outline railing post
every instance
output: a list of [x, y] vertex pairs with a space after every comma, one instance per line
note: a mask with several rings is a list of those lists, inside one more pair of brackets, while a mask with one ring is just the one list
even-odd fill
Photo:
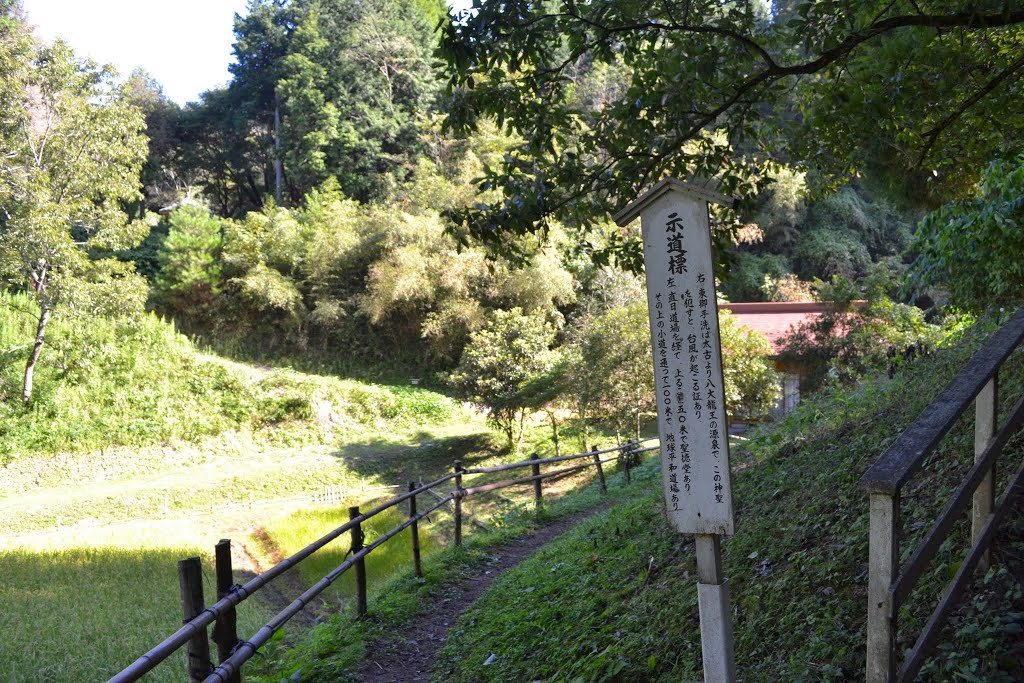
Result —
[[456, 461], [454, 464], [455, 480], [454, 517], [454, 544], [461, 547], [462, 541], [462, 475], [463, 467], [461, 461]]
[[899, 495], [871, 492], [870, 497], [868, 600], [866, 683], [890, 683], [895, 680], [897, 665], [896, 635], [897, 629], [897, 615], [893, 598], [890, 588], [898, 570], [900, 524], [899, 517]]
[[[535, 508], [538, 513], [542, 506], [543, 502], [542, 498], [543, 494], [542, 487], [542, 481], [540, 478], [540, 463], [533, 463], [531, 466], [531, 473], [533, 477], [535, 477], [533, 484], [534, 488]], [[531, 461], [537, 459], [537, 454], [535, 453], [530, 456]]]
[[[975, 437], [974, 452], [976, 461], [980, 458], [996, 433], [998, 426], [998, 376], [994, 375], [982, 389], [975, 401]], [[991, 467], [982, 479], [974, 493], [972, 517], [972, 546], [976, 543], [992, 513], [996, 494], [995, 485], [995, 475], [996, 463], [994, 459]], [[982, 573], [988, 571], [990, 554], [987, 549], [979, 561], [978, 567]]]
[[607, 485], [601, 462], [600, 455], [597, 450], [596, 446], [593, 453], [593, 458], [597, 471], [599, 479], [601, 492], [607, 495]]
[[[367, 613], [367, 590], [365, 558], [360, 558], [355, 563], [357, 590], [357, 618], [364, 618]], [[351, 542], [350, 549], [353, 554], [360, 552], [364, 547], [364, 536], [360, 521], [351, 527]], [[357, 505], [349, 508], [350, 521], [360, 516], [360, 509]]]
[[[213, 640], [217, 645], [218, 663], [222, 663], [230, 657], [239, 641], [237, 633], [236, 610], [232, 607], [222, 613], [215, 623], [213, 631]], [[222, 599], [231, 593], [234, 586], [230, 539], [222, 539], [215, 545], [215, 565], [217, 589], [217, 600]], [[228, 680], [228, 683], [240, 683], [241, 677], [239, 672], [235, 672]]]
[[[418, 527], [418, 521], [413, 521], [411, 525], [411, 541], [415, 576], [422, 578], [423, 575], [422, 571]], [[409, 515], [412, 520], [417, 516], [417, 505], [416, 496], [414, 493], [409, 499]], [[408, 489], [411, 494], [417, 487], [414, 481], [408, 484]]]
[[[201, 560], [198, 556], [178, 561], [179, 582], [183, 619], [183, 623], [187, 623], [197, 616], [205, 609], [203, 593]], [[200, 683], [212, 673], [213, 668], [210, 659], [209, 639], [205, 628], [188, 640], [186, 651], [186, 664], [189, 683]]]

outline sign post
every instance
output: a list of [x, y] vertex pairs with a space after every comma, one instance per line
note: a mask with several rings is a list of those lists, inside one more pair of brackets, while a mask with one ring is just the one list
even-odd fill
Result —
[[669, 523], [676, 531], [695, 535], [703, 664], [705, 683], [734, 683], [735, 672], [728, 588], [722, 569], [720, 537], [735, 533], [721, 351], [708, 210], [708, 202], [732, 205], [734, 201], [706, 189], [669, 178], [661, 181], [613, 218], [621, 227], [641, 217], [660, 442], [663, 486]]

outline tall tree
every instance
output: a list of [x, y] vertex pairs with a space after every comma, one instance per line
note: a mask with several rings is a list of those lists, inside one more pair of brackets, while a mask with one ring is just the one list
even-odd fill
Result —
[[[716, 178], [724, 192], [755, 196], [758, 163], [777, 156], [806, 159], [822, 171], [822, 178], [842, 178], [879, 163], [893, 168], [904, 184], [931, 192], [964, 192], [986, 160], [1018, 146], [1024, 122], [1016, 103], [1024, 62], [1024, 2], [903, 1], [748, 3], [722, 3], [709, 0], [667, 0], [662, 2], [563, 0], [547, 3], [480, 0], [448, 27], [442, 48], [449, 65], [450, 125], [461, 132], [489, 116], [523, 136], [523, 146], [487, 175], [486, 187], [503, 189], [502, 201], [460, 214], [476, 235], [493, 239], [503, 233], [531, 231], [553, 214], [589, 221], [621, 206], [645, 186], [667, 174]], [[629, 71], [629, 85], [596, 108], [575, 96], [576, 74], [581, 65], [622, 63]]]
[[17, 21], [0, 20], [0, 64], [4, 65], [3, 94], [0, 117], [3, 155], [0, 165], [0, 275], [7, 287], [28, 291], [36, 302], [36, 331], [26, 361], [22, 398], [27, 403], [32, 399], [34, 370], [46, 341], [47, 325], [52, 315], [61, 310], [73, 315], [120, 315], [133, 310], [141, 311], [145, 298], [145, 284], [130, 265], [112, 258], [92, 258], [89, 250], [128, 248], [143, 237], [148, 226], [129, 222], [123, 205], [139, 199], [139, 173], [146, 154], [143, 114], [129, 102], [124, 89], [114, 84], [111, 72], [75, 58], [70, 49], [59, 41], [48, 47], [38, 47]]
[[125, 85], [126, 94], [130, 102], [142, 111], [145, 118], [146, 134], [149, 142], [148, 157], [142, 169], [141, 179], [145, 198], [138, 205], [140, 217], [144, 216], [145, 209], [158, 210], [174, 202], [180, 193], [187, 191], [192, 182], [192, 177], [182, 162], [181, 107], [166, 97], [160, 84], [145, 70], [137, 69], [129, 77]]

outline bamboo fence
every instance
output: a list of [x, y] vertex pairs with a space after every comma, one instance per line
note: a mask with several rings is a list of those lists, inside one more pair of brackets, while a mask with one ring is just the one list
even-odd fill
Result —
[[[185, 648], [189, 683], [239, 683], [241, 667], [291, 619], [347, 571], [355, 566], [357, 577], [357, 615], [361, 617], [367, 613], [367, 599], [365, 557], [407, 528], [411, 528], [411, 538], [414, 574], [422, 576], [418, 523], [433, 512], [451, 508], [454, 524], [454, 541], [457, 546], [462, 543], [463, 499], [514, 486], [532, 485], [536, 507], [543, 505], [543, 481], [552, 482], [594, 467], [603, 493], [607, 493], [604, 466], [618, 462], [627, 483], [638, 456], [658, 447], [642, 445], [654, 439], [645, 439], [610, 448], [551, 458], [537, 458], [495, 466], [465, 468], [457, 461], [452, 472], [427, 483], [409, 483], [407, 492], [392, 497], [364, 513], [357, 507], [350, 508], [350, 520], [243, 585], [233, 585], [229, 539], [222, 540], [216, 549], [217, 599], [211, 606], [204, 606], [201, 577], [197, 570], [199, 558], [189, 558], [178, 563], [184, 621], [183, 626], [110, 679], [109, 683], [126, 683], [138, 680], [176, 652]], [[351, 536], [350, 555], [276, 615], [247, 640], [240, 640], [236, 632], [235, 610], [238, 605], [313, 554], [347, 532]], [[362, 523], [407, 501], [409, 512], [407, 519], [365, 545]], [[501, 481], [464, 486], [464, 478], [511, 471], [528, 467], [530, 475]], [[219, 662], [215, 667], [210, 660], [208, 629], [212, 623]], [[417, 506], [417, 496], [425, 493], [434, 498], [434, 504], [421, 511]], [[543, 473], [541, 466], [582, 461]], [[453, 487], [445, 496], [433, 489], [453, 481]], [[330, 490], [323, 498], [339, 502], [343, 496]]]

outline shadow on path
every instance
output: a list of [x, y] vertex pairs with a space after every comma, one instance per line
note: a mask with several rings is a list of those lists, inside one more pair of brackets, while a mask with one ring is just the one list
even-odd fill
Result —
[[434, 673], [437, 653], [445, 643], [449, 629], [498, 576], [522, 562], [541, 547], [586, 518], [608, 509], [611, 505], [605, 504], [597, 507], [558, 519], [542, 527], [529, 536], [518, 538], [508, 544], [494, 548], [491, 562], [460, 577], [455, 584], [446, 588], [428, 607], [426, 611], [416, 616], [408, 626], [387, 642], [370, 643], [367, 648], [368, 653], [360, 668], [354, 672], [355, 680], [367, 683], [424, 683], [430, 681]]

